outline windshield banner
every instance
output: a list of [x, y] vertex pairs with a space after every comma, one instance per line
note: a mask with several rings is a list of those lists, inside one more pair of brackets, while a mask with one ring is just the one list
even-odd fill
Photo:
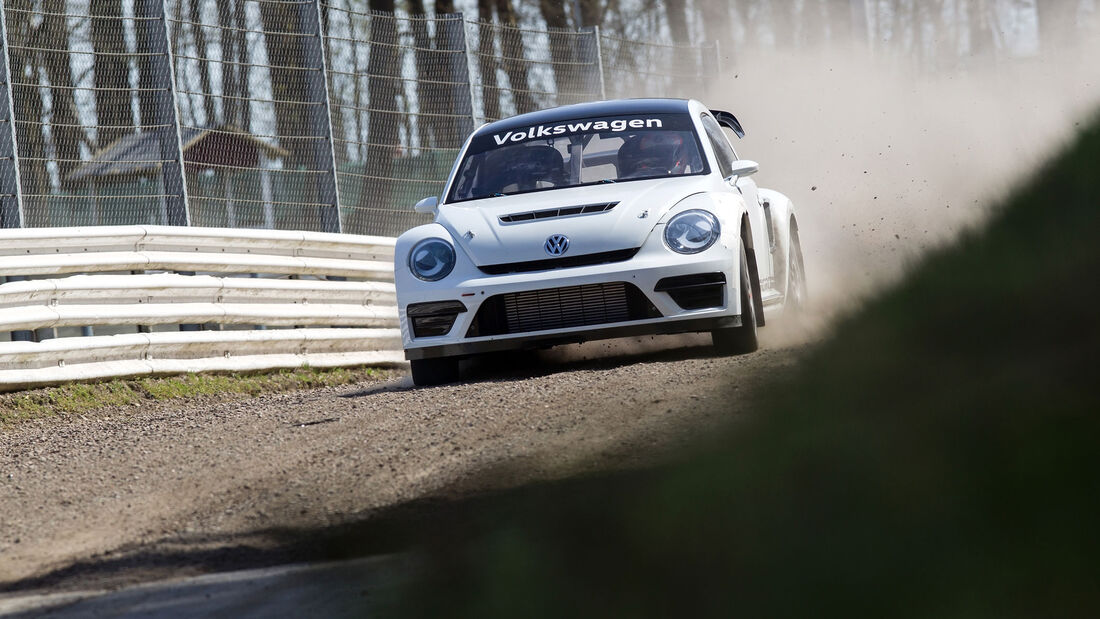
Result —
[[497, 146], [502, 146], [508, 143], [516, 143], [536, 139], [543, 139], [566, 135], [581, 134], [592, 132], [624, 132], [630, 130], [659, 129], [664, 128], [661, 118], [635, 118], [631, 119], [618, 119], [574, 121], [550, 125], [543, 125], [492, 135]]

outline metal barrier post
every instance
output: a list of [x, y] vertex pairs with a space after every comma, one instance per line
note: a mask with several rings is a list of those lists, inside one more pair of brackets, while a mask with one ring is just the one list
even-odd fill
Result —
[[[466, 30], [467, 21], [465, 20], [464, 15], [460, 13], [462, 33], [462, 44], [465, 52], [461, 57], [466, 66], [464, 69], [456, 67], [456, 71], [464, 71], [467, 77], [467, 81], [469, 86], [468, 93], [470, 104], [470, 115], [472, 124], [475, 129], [478, 125], [478, 118], [474, 106], [476, 84], [472, 80], [473, 72], [470, 64], [476, 62], [476, 58]], [[477, 22], [469, 22], [478, 24], [479, 29], [482, 25]]]
[[593, 60], [595, 69], [590, 79], [595, 82], [593, 90], [597, 93], [601, 99], [607, 99], [603, 65], [600, 30], [599, 26], [594, 26], [590, 28], [582, 28], [581, 31], [591, 33], [592, 37], [578, 37], [581, 47], [579, 51], [581, 58]]
[[308, 124], [310, 136], [324, 136], [324, 140], [312, 140], [312, 157], [315, 169], [326, 173], [317, 176], [317, 193], [320, 211], [321, 229], [326, 232], [342, 232], [335, 157], [330, 113], [331, 103], [327, 79], [327, 64], [324, 51], [320, 0], [303, 2], [298, 5], [300, 32], [310, 34], [302, 40], [303, 63], [311, 69], [305, 73], [308, 100], [322, 104], [308, 107]]
[[23, 227], [24, 221], [19, 171], [17, 131], [15, 127], [10, 65], [9, 61], [7, 28], [4, 1], [0, 0], [0, 78], [4, 84], [0, 92], [0, 228], [14, 228]]
[[171, 53], [165, 0], [139, 0], [134, 10], [140, 16], [157, 18], [152, 20], [142, 20], [136, 24], [140, 43], [148, 52], [155, 55], [149, 57], [153, 66], [151, 87], [156, 89], [156, 116], [158, 123], [169, 126], [156, 129], [162, 163], [161, 173], [164, 187], [166, 220], [168, 225], [189, 226], [191, 222], [186, 184], [184, 176], [185, 171], [178, 112], [176, 104], [176, 83]]

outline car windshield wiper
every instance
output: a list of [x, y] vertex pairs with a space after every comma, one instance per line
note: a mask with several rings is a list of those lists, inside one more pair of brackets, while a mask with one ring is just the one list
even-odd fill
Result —
[[603, 179], [597, 182], [597, 184], [615, 184], [616, 180], [608, 178], [609, 179]]

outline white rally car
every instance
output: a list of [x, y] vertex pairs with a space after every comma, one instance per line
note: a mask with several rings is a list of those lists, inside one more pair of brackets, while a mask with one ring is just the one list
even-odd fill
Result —
[[468, 138], [448, 179], [442, 199], [428, 198], [415, 205], [418, 212], [435, 213], [435, 222], [408, 230], [396, 240], [395, 279], [404, 349], [417, 386], [457, 381], [460, 358], [492, 351], [549, 346], [604, 338], [709, 331], [716, 347], [724, 355], [756, 350], [757, 329], [774, 310], [801, 306], [805, 295], [805, 279], [792, 201], [778, 192], [758, 188], [750, 176], [759, 169], [755, 162], [739, 159], [722, 126], [743, 137], [741, 126], [731, 113], [710, 110], [695, 100], [637, 99], [572, 105], [521, 115], [484, 125]]

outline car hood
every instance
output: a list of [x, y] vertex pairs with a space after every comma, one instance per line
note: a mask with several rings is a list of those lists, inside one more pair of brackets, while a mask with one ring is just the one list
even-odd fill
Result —
[[[492, 198], [441, 206], [436, 221], [451, 233], [455, 241], [478, 266], [524, 262], [551, 258], [544, 247], [549, 236], [564, 235], [571, 241], [564, 257], [635, 248], [642, 245], [658, 221], [678, 202], [700, 190], [697, 178], [686, 178], [660, 179], [552, 190]], [[618, 202], [613, 209], [588, 214], [536, 219], [506, 223], [500, 217], [578, 206], [606, 204]]]

